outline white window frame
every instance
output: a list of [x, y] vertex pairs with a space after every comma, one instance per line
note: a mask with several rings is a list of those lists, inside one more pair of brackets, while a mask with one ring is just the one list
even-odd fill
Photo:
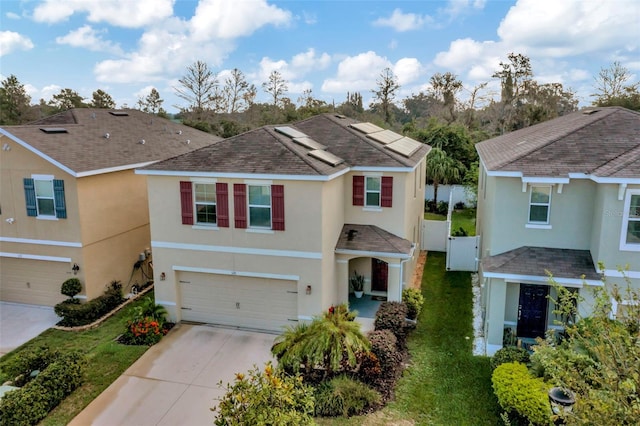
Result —
[[[247, 184], [247, 224], [249, 229], [272, 230], [273, 219], [272, 202], [271, 184], [259, 184], [253, 183], [251, 184]], [[269, 188], [269, 202], [268, 206], [260, 204], [251, 204], [250, 201], [251, 187], [265, 187]], [[268, 208], [269, 212], [269, 226], [259, 226], [251, 224], [251, 207], [256, 208]]]
[[[41, 219], [52, 220], [57, 220], [56, 213], [55, 194], [53, 185], [54, 175], [32, 175], [31, 177], [34, 182], [34, 192], [36, 200], [36, 204], [37, 218]], [[41, 199], [45, 200], [51, 199], [53, 203], [53, 210], [52, 214], [45, 214], [41, 213], [39, 201]], [[38, 182], [47, 182], [51, 189], [51, 197], [47, 197], [38, 195], [37, 186]]]
[[640, 219], [630, 217], [631, 200], [633, 196], [640, 196], [640, 189], [629, 189], [626, 194], [623, 211], [620, 241], [620, 251], [640, 251], [640, 243], [628, 243], [626, 239], [630, 223], [633, 222], [640, 221]]
[[[550, 222], [551, 202], [553, 189], [553, 185], [542, 185], [536, 184], [530, 186], [529, 197], [529, 206], [527, 212], [527, 223], [528, 227], [540, 227], [549, 228]], [[546, 221], [531, 221], [531, 206], [547, 206], [547, 216]], [[532, 202], [532, 199], [534, 188], [548, 188], [549, 194], [549, 198], [548, 203], [536, 203]]]
[[[382, 180], [382, 176], [365, 176], [364, 195], [364, 207], [368, 208], [381, 209], [381, 198]], [[373, 194], [378, 193], [378, 204], [368, 204], [368, 195], [369, 193]], [[377, 179], [378, 183], [378, 190], [369, 190], [368, 185], [369, 179]]]
[[[216, 183], [209, 181], [192, 181], [193, 188], [194, 216], [194, 226], [217, 227], [217, 219], [218, 217], [217, 204]], [[212, 205], [216, 207], [216, 218], [215, 222], [198, 222], [198, 205]], [[213, 187], [213, 193], [215, 198], [215, 202], [210, 202], [204, 201], [198, 202], [197, 197], [197, 189], [196, 189], [198, 185], [205, 185]]]

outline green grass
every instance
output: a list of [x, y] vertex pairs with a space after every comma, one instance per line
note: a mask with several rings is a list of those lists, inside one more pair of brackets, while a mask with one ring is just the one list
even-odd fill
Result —
[[411, 333], [408, 343], [412, 363], [398, 383], [395, 400], [391, 402], [381, 412], [366, 416], [347, 419], [319, 419], [319, 425], [382, 425], [386, 424], [409, 425], [471, 425], [476, 426], [501, 424], [499, 417], [499, 408], [491, 386], [490, 358], [472, 356], [473, 335], [472, 322], [472, 298], [470, 274], [465, 272], [445, 272], [445, 254], [432, 252], [428, 254], [422, 284], [422, 292], [425, 298], [425, 304], [418, 321], [417, 329]]
[[[63, 351], [77, 350], [84, 354], [88, 364], [83, 385], [68, 397], [39, 424], [44, 425], [66, 425], [115, 380], [149, 348], [145, 346], [128, 346], [117, 343], [115, 339], [124, 332], [127, 319], [131, 316], [133, 307], [140, 303], [140, 299], [127, 306], [96, 328], [81, 332], [73, 332], [49, 329], [20, 347], [0, 358], [0, 372], [4, 365], [21, 352], [43, 345]], [[153, 297], [153, 292], [149, 292], [145, 297]], [[8, 379], [2, 376], [3, 381]]]
[[[476, 210], [471, 208], [467, 208], [459, 211], [454, 210], [452, 213], [452, 222], [451, 224], [452, 232], [462, 227], [467, 232], [468, 236], [475, 236], [476, 226]], [[441, 215], [436, 213], [424, 212], [424, 220], [431, 220], [446, 221], [446, 215]]]

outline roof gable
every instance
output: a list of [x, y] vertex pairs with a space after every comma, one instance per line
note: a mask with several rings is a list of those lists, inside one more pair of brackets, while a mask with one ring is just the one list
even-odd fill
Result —
[[571, 173], [580, 173], [601, 177], [632, 178], [640, 178], [640, 113], [619, 107], [604, 107], [580, 111], [485, 141], [475, 145], [483, 162], [489, 171], [505, 171], [520, 172], [525, 176], [566, 177]]

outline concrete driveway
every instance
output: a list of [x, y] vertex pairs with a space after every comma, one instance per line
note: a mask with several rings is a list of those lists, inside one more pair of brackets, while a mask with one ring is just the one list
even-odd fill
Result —
[[60, 321], [60, 317], [56, 315], [52, 307], [4, 302], [0, 302], [0, 356], [9, 352], [37, 336]]
[[161, 342], [151, 348], [75, 418], [69, 425], [74, 426], [101, 425], [107, 426], [182, 425], [196, 426], [213, 424], [215, 414], [209, 410], [218, 402], [214, 399], [225, 394], [218, 386], [218, 382], [227, 383], [233, 381], [236, 372], [247, 372], [256, 365], [262, 368], [267, 361], [273, 360], [270, 350], [276, 335], [202, 325], [178, 324]]

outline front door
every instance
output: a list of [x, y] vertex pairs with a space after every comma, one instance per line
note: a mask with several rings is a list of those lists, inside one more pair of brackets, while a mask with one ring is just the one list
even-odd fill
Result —
[[518, 312], [517, 333], [517, 337], [528, 337], [532, 338], [539, 337], [544, 337], [547, 327], [547, 320], [548, 298], [549, 287], [541, 285], [520, 284], [520, 291]]
[[371, 283], [372, 287], [372, 291], [387, 292], [388, 276], [388, 263], [372, 257], [372, 279]]

